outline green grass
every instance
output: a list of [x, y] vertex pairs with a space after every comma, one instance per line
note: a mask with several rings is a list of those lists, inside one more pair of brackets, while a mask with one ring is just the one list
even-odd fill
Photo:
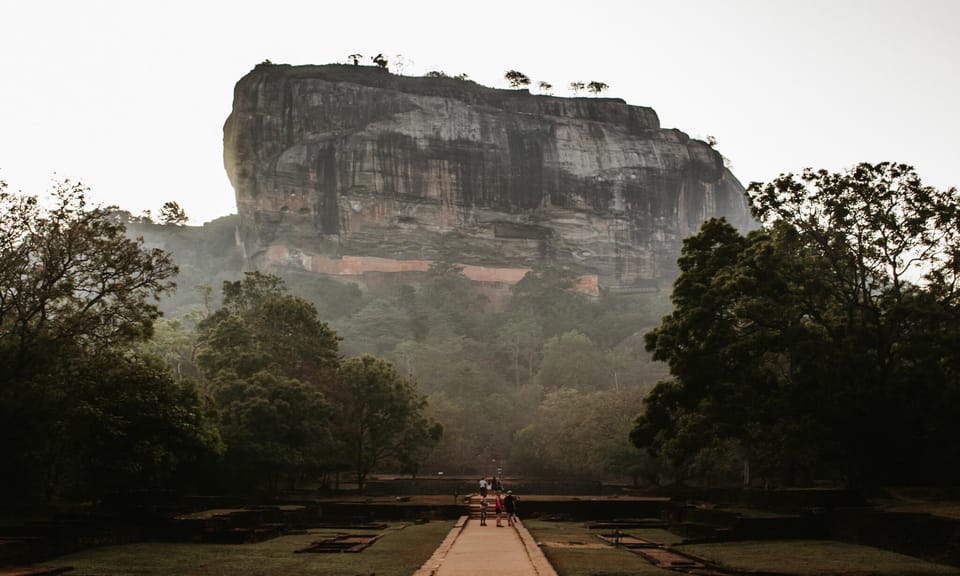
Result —
[[[560, 576], [645, 576], [649, 575], [662, 576], [671, 575], [676, 576], [676, 572], [657, 568], [638, 555], [623, 548], [616, 548], [608, 546], [598, 547], [585, 547], [592, 545], [600, 545], [604, 543], [595, 535], [602, 531], [588, 529], [583, 523], [571, 522], [551, 522], [529, 519], [523, 522]], [[668, 532], [661, 530], [631, 530], [630, 534], [660, 542], [675, 542], [679, 539]]]
[[960, 575], [960, 568], [931, 563], [915, 558], [875, 548], [832, 541], [812, 540], [792, 540], [788, 541], [753, 541], [679, 546], [678, 550], [685, 551], [735, 569], [771, 572], [804, 576], [844, 575], [909, 576]]
[[[936, 564], [875, 548], [830, 541], [811, 540], [734, 542], [691, 545], [680, 545], [681, 538], [664, 530], [631, 530], [629, 534], [663, 544], [740, 573], [758, 572], [799, 576], [933, 576], [960, 575], [960, 568]], [[624, 549], [587, 547], [601, 542], [596, 536], [597, 530], [590, 530], [583, 523], [524, 520], [526, 526], [560, 576], [620, 576], [677, 574], [653, 566], [638, 555]]]
[[[452, 527], [453, 522], [432, 522], [422, 525], [391, 524], [382, 532], [383, 537], [363, 552], [356, 554], [294, 554], [297, 550], [325, 537], [345, 532], [366, 533], [371, 531], [312, 530], [309, 534], [286, 536], [254, 544], [230, 545], [169, 543], [144, 543], [96, 548], [44, 563], [49, 566], [73, 566], [72, 576], [271, 576], [337, 576], [375, 573], [379, 576], [411, 576], [430, 556]], [[761, 572], [807, 576], [863, 575], [890, 576], [960, 576], [960, 568], [939, 565], [878, 549], [829, 541], [757, 541], [710, 544], [679, 545], [679, 537], [663, 530], [628, 530], [633, 535], [667, 545], [741, 572]], [[560, 576], [676, 576], [675, 572], [656, 568], [639, 556], [625, 549], [606, 546], [596, 537], [597, 531], [575, 522], [549, 522], [530, 519], [524, 522]]]
[[374, 573], [380, 576], [410, 576], [429, 558], [453, 526], [452, 522], [436, 521], [421, 525], [392, 524], [382, 532], [383, 537], [362, 552], [325, 554], [311, 553], [294, 554], [294, 551], [306, 547], [313, 542], [338, 533], [372, 533], [367, 530], [311, 530], [308, 534], [285, 536], [258, 543], [233, 545], [169, 543], [144, 543], [96, 548], [59, 558], [43, 564], [49, 566], [72, 566], [71, 576], [268, 576], [336, 576]]

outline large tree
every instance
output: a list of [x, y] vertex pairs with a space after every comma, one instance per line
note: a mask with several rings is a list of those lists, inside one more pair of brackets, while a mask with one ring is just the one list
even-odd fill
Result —
[[362, 491], [370, 472], [382, 465], [393, 465], [401, 471], [415, 472], [420, 450], [434, 446], [442, 434], [442, 426], [424, 415], [427, 400], [418, 393], [415, 383], [399, 374], [392, 365], [385, 361], [368, 355], [347, 359], [342, 363], [339, 374], [340, 383], [349, 398], [342, 414], [346, 443], [354, 461], [358, 486]]
[[924, 184], [911, 166], [893, 163], [861, 164], [840, 173], [808, 170], [798, 177], [789, 173], [766, 185], [754, 184], [747, 190], [756, 214], [766, 224], [777, 222], [797, 230], [804, 249], [818, 262], [817, 287], [831, 305], [809, 307], [809, 314], [828, 337], [834, 364], [821, 381], [834, 377], [842, 413], [836, 415], [835, 434], [844, 440], [838, 460], [852, 464], [846, 475], [855, 481], [915, 474], [925, 463], [916, 461], [915, 443], [932, 440], [927, 422], [938, 421], [943, 407], [926, 401], [958, 386], [947, 372], [935, 384], [929, 380], [930, 365], [920, 361], [914, 342], [919, 338], [940, 340], [935, 318], [956, 317], [960, 262], [960, 204], [956, 189], [939, 190]]
[[[795, 268], [802, 260], [782, 231], [756, 232], [745, 238], [723, 220], [712, 220], [705, 223], [700, 233], [686, 240], [678, 264], [682, 272], [673, 289], [674, 310], [663, 319], [660, 326], [646, 334], [646, 345], [656, 359], [668, 363], [672, 378], [657, 385], [645, 402], [646, 411], [636, 422], [632, 435], [634, 442], [670, 459], [682, 471], [697, 464], [702, 468], [706, 457], [701, 451], [714, 451], [729, 440], [741, 443], [745, 455], [761, 473], [797, 464], [801, 456], [786, 448], [794, 446], [783, 435], [788, 431], [808, 440], [816, 439], [809, 427], [794, 428], [805, 421], [785, 418], [784, 407], [799, 386], [795, 370], [822, 352], [815, 332], [812, 338], [796, 293], [799, 286], [811, 286]], [[813, 386], [801, 389], [815, 397]], [[772, 443], [784, 449], [769, 450]]]
[[[152, 481], [175, 472], [178, 462], [196, 457], [196, 450], [216, 452], [216, 435], [205, 423], [197, 395], [189, 382], [176, 383], [148, 360], [137, 358], [136, 346], [148, 337], [159, 314], [156, 299], [172, 287], [176, 268], [166, 252], [146, 248], [141, 240], [130, 240], [114, 209], [88, 206], [85, 186], [67, 181], [56, 184], [48, 203], [35, 196], [10, 193], [0, 181], [0, 439], [0, 457], [4, 462], [3, 487], [26, 494], [41, 492], [49, 499], [67, 493], [80, 498], [103, 496], [103, 491], [149, 487]], [[108, 471], [110, 483], [99, 480]]]
[[[957, 427], [941, 402], [957, 395], [956, 353], [947, 352], [948, 342], [955, 342], [955, 331], [946, 328], [957, 314], [956, 289], [959, 218], [955, 192], [925, 188], [911, 168], [894, 164], [861, 165], [841, 174], [807, 171], [801, 178], [788, 174], [767, 185], [755, 184], [749, 189], [756, 213], [768, 228], [742, 237], [722, 221], [707, 222], [699, 234], [685, 241], [673, 297], [675, 309], [646, 339], [649, 350], [670, 364], [672, 379], [659, 385], [645, 402], [645, 411], [636, 421], [632, 435], [634, 443], [688, 464], [720, 438], [736, 442], [748, 461], [759, 465], [761, 472], [795, 481], [823, 475], [854, 483], [928, 478], [929, 470], [956, 457], [957, 450], [931, 456], [930, 446]], [[938, 358], [922, 352], [917, 341], [938, 352]]]
[[14, 379], [30, 371], [40, 359], [75, 344], [87, 352], [105, 349], [144, 339], [150, 335], [153, 322], [160, 315], [157, 304], [160, 294], [173, 288], [177, 269], [170, 257], [160, 249], [147, 249], [141, 241], [127, 238], [124, 224], [115, 218], [113, 209], [87, 206], [87, 188], [81, 184], [64, 181], [53, 190], [51, 208], [44, 208], [38, 197], [7, 192], [5, 183], [0, 183], [0, 335], [3, 339], [4, 366]]
[[240, 488], [278, 488], [282, 480], [292, 483], [305, 476], [318, 477], [321, 473], [335, 469], [340, 463], [335, 439], [333, 405], [342, 400], [335, 384], [339, 339], [331, 329], [317, 318], [316, 310], [306, 301], [288, 294], [282, 280], [275, 276], [255, 272], [247, 274], [243, 280], [223, 282], [223, 307], [199, 324], [199, 348], [197, 360], [217, 409], [226, 448], [226, 461], [230, 475], [246, 484]]

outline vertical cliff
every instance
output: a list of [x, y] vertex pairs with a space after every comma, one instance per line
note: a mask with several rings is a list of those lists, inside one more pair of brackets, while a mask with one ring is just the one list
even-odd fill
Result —
[[506, 283], [537, 263], [560, 263], [610, 289], [642, 290], [671, 283], [682, 238], [696, 231], [705, 219], [720, 215], [742, 230], [754, 227], [742, 187], [713, 148], [674, 129], [661, 129], [655, 111], [613, 99], [539, 96], [516, 90], [495, 90], [457, 79], [400, 77], [371, 66], [295, 66], [260, 64], [236, 85], [233, 110], [224, 127], [224, 165], [236, 191], [242, 238], [251, 267], [292, 266], [335, 275], [422, 271], [434, 260], [444, 259], [472, 266], [477, 280]]

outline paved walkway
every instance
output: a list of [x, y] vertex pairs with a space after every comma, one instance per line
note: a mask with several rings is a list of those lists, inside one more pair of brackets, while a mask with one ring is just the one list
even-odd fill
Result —
[[458, 522], [441, 545], [414, 576], [482, 576], [486, 575], [507, 576], [558, 576], [522, 523], [518, 521], [510, 528], [503, 519], [504, 527], [496, 527], [495, 519], [489, 518], [486, 526], [481, 526], [478, 520], [463, 516]]

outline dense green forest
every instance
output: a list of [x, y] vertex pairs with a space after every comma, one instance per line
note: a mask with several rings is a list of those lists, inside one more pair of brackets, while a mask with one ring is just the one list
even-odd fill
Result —
[[[367, 290], [354, 283], [292, 270], [274, 270], [289, 293], [312, 305], [320, 318], [339, 337], [339, 352], [345, 359], [367, 354], [385, 360], [414, 382], [427, 400], [424, 411], [444, 426], [440, 443], [423, 453], [416, 469], [420, 474], [489, 474], [494, 459], [509, 472], [585, 479], [626, 478], [642, 474], [659, 482], [650, 458], [630, 444], [627, 432], [643, 397], [666, 373], [666, 364], [654, 362], [644, 349], [642, 336], [669, 310], [668, 294], [606, 294], [597, 300], [571, 290], [576, 278], [557, 268], [537, 269], [513, 288], [509, 304], [501, 311], [492, 306], [478, 285], [464, 277], [456, 265], [439, 261], [414, 285]], [[207, 224], [203, 251], [197, 252], [196, 229], [136, 224], [130, 230], [168, 248], [179, 263], [178, 292], [160, 302], [167, 314], [157, 323], [156, 353], [165, 354], [179, 373], [198, 374], [195, 325], [222, 301], [217, 285], [242, 278], [234, 242], [233, 217]], [[412, 472], [411, 468], [384, 468], [384, 472]]]
[[884, 483], [956, 483], [960, 451], [952, 441], [960, 432], [960, 312], [957, 281], [960, 270], [960, 208], [955, 191], [925, 187], [910, 166], [863, 164], [843, 173], [808, 172], [749, 187], [748, 194], [763, 228], [743, 235], [721, 220], [711, 220], [684, 243], [673, 293], [604, 294], [594, 299], [572, 290], [575, 278], [559, 267], [539, 267], [516, 284], [505, 306], [494, 306], [454, 263], [438, 262], [416, 283], [375, 290], [321, 276], [282, 270], [244, 273], [235, 240], [235, 217], [226, 217], [199, 228], [131, 220], [115, 208], [88, 207], [85, 187], [66, 181], [55, 187], [52, 206], [0, 186], [0, 434], [5, 470], [1, 493], [17, 500], [100, 500], [119, 493], [156, 490], [261, 493], [296, 487], [325, 488], [350, 478], [362, 487], [374, 474], [488, 474], [496, 466], [510, 474], [596, 480], [629, 480], [647, 486], [670, 482], [808, 485], [820, 481], [857, 486]]

